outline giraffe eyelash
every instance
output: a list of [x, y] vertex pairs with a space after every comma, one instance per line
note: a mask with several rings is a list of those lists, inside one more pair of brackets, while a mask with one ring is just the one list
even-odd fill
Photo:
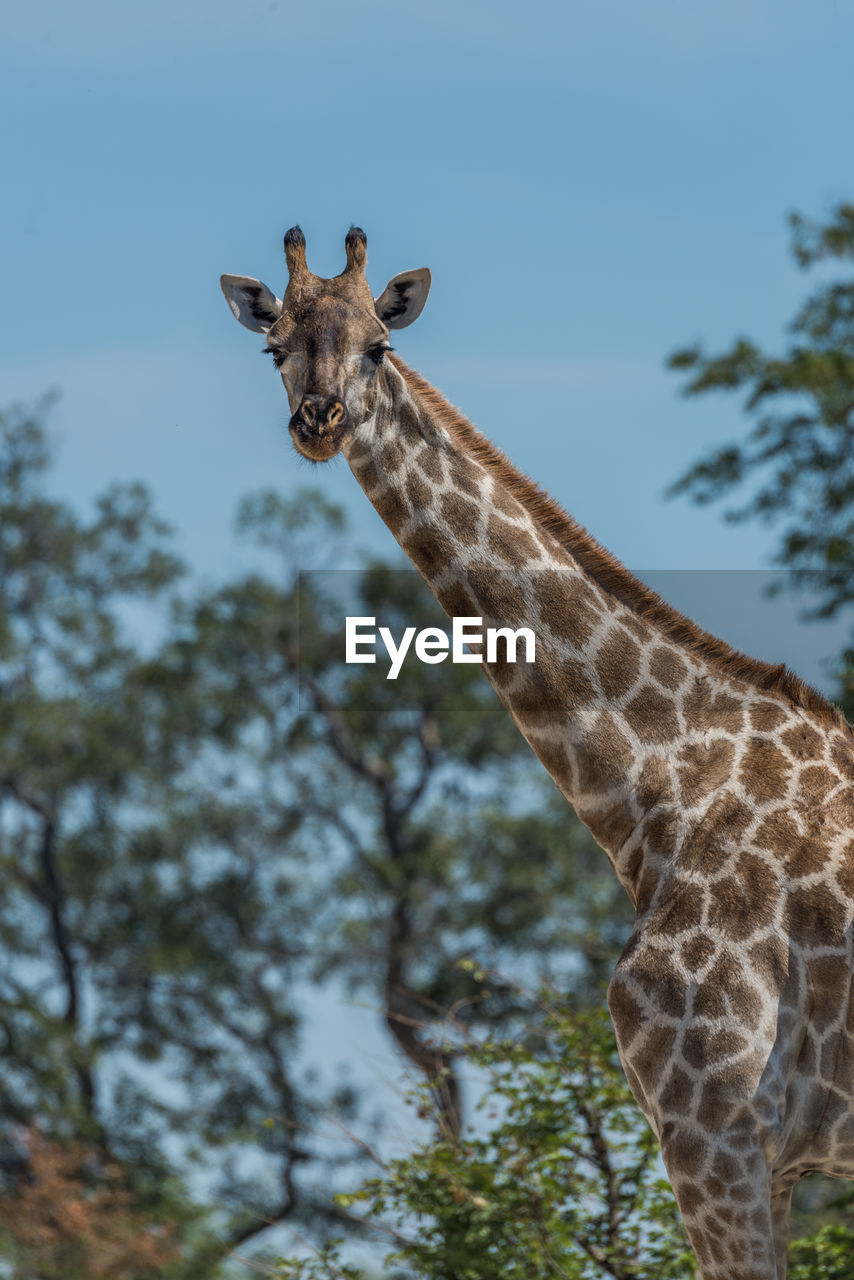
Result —
[[267, 346], [263, 349], [263, 353], [272, 356], [275, 364], [277, 368], [281, 366], [287, 358], [290, 353], [280, 348]]

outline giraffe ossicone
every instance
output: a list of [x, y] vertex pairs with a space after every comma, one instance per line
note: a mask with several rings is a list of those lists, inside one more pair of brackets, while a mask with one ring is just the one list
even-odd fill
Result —
[[343, 274], [327, 281], [308, 271], [303, 234], [295, 227], [284, 237], [289, 277], [283, 300], [251, 277], [222, 276], [222, 289], [237, 320], [265, 337], [291, 404], [291, 436], [299, 453], [318, 462], [342, 453], [371, 502], [451, 617], [481, 617], [485, 627], [530, 627], [538, 638], [535, 663], [484, 662], [484, 669], [525, 738], [609, 857], [637, 912], [635, 927], [610, 983], [608, 999], [623, 1064], [634, 1094], [655, 1132], [704, 1280], [785, 1280], [792, 1187], [809, 1171], [854, 1179], [854, 736], [838, 709], [783, 668], [746, 657], [698, 628], [639, 582], [389, 348], [389, 331], [413, 323], [431, 287], [426, 268], [396, 276], [375, 301], [365, 278], [366, 240], [356, 227], [348, 233]]

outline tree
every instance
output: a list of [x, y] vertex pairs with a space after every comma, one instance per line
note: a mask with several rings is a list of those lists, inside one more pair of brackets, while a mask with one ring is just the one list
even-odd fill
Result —
[[491, 1280], [498, 1275], [513, 1280], [552, 1280], [554, 1276], [640, 1280], [643, 1275], [683, 1278], [690, 1267], [690, 1255], [670, 1189], [659, 1168], [657, 1143], [640, 1117], [619, 1064], [610, 1025], [604, 1010], [586, 1011], [544, 993], [539, 1006], [529, 1010], [522, 1038], [490, 1040], [469, 1048], [469, 1061], [488, 1074], [490, 1083], [479, 1107], [487, 1114], [486, 1133], [470, 1132], [455, 1141], [438, 1141], [395, 1163], [360, 1190], [356, 1204], [365, 1203], [371, 1216], [389, 1219], [397, 1242], [394, 1256], [427, 1280]]
[[[816, 594], [816, 615], [830, 616], [854, 598], [854, 295], [854, 276], [823, 276], [790, 325], [792, 341], [781, 355], [766, 354], [747, 338], [739, 337], [723, 355], [707, 356], [699, 345], [677, 351], [669, 359], [671, 369], [690, 373], [683, 393], [691, 397], [714, 391], [744, 391], [744, 411], [754, 424], [747, 438], [721, 447], [696, 463], [672, 486], [671, 494], [686, 493], [699, 503], [717, 502], [751, 479], [756, 483], [740, 506], [728, 511], [728, 519], [784, 522], [776, 560], [790, 569], [795, 583], [808, 587]], [[800, 267], [814, 270], [827, 261], [839, 269], [854, 257], [854, 205], [841, 204], [824, 226], [794, 214], [791, 218], [794, 255]]]
[[[214, 749], [206, 723], [192, 717], [177, 688], [156, 684], [151, 666], [130, 638], [131, 605], [144, 602], [152, 633], [166, 624], [167, 604], [182, 567], [168, 549], [167, 532], [141, 486], [112, 487], [87, 520], [43, 493], [49, 451], [37, 415], [13, 410], [0, 423], [0, 857], [5, 889], [1, 912], [0, 1114], [4, 1123], [0, 1166], [9, 1173], [3, 1225], [10, 1252], [27, 1251], [24, 1217], [36, 1180], [36, 1148], [25, 1137], [37, 1131], [54, 1153], [87, 1151], [88, 1209], [105, 1197], [122, 1197], [128, 1214], [180, 1228], [183, 1264], [174, 1274], [207, 1277], [228, 1251], [295, 1207], [294, 1170], [303, 1155], [295, 1126], [312, 1112], [289, 1077], [298, 1023], [287, 978], [295, 962], [287, 901], [274, 919], [268, 909], [271, 871], [255, 869], [243, 845], [254, 837], [252, 820], [224, 802], [199, 814], [188, 773]], [[218, 1174], [204, 1190], [217, 1211], [206, 1227], [187, 1190], [191, 1170], [212, 1165]], [[294, 1123], [267, 1138], [266, 1160], [256, 1157], [253, 1176], [240, 1176], [237, 1162], [266, 1137], [262, 1124], [273, 1108]], [[287, 829], [288, 812], [279, 810], [276, 822]], [[170, 717], [156, 715], [168, 701]]]
[[123, 1171], [116, 1166], [101, 1168], [101, 1154], [76, 1142], [65, 1145], [47, 1140], [33, 1127], [22, 1138], [27, 1158], [27, 1172], [13, 1192], [0, 1200], [0, 1222], [15, 1224], [5, 1231], [6, 1262], [13, 1262], [12, 1280], [114, 1280], [155, 1280], [168, 1275], [180, 1252], [176, 1236], [177, 1223], [151, 1222], [132, 1207], [132, 1194], [124, 1184]]
[[[466, 1044], [467, 1060], [488, 1078], [478, 1123], [457, 1136], [442, 1134], [393, 1162], [377, 1161], [380, 1170], [355, 1193], [340, 1198], [354, 1213], [367, 1215], [385, 1248], [380, 1273], [389, 1280], [581, 1280], [646, 1280], [651, 1276], [687, 1280], [694, 1274], [694, 1264], [677, 1208], [658, 1157], [658, 1146], [634, 1103], [618, 1060], [612, 1031], [605, 1012], [584, 1007], [550, 989], [527, 1003], [526, 1017], [513, 1034]], [[850, 1275], [854, 1229], [835, 1223], [793, 1243], [790, 1260], [790, 1280], [845, 1280]], [[328, 1245], [311, 1254], [281, 1261], [277, 1280], [369, 1280], [378, 1274], [347, 1261], [339, 1245]], [[422, 1109], [430, 1100], [415, 1092], [412, 1105]]]
[[[334, 977], [372, 992], [396, 1044], [433, 1085], [444, 1127], [454, 1131], [462, 1116], [452, 1048], [435, 1035], [451, 1005], [460, 1023], [493, 1023], [512, 1014], [516, 997], [508, 986], [485, 1000], [457, 961], [473, 947], [531, 968], [563, 965], [581, 984], [600, 976], [629, 919], [604, 859], [553, 791], [483, 681], [456, 668], [406, 670], [398, 682], [340, 661], [343, 614], [326, 575], [297, 576], [306, 545], [335, 547], [341, 516], [312, 493], [288, 502], [268, 494], [244, 504], [242, 526], [273, 557], [274, 573], [257, 572], [213, 590], [179, 589], [181, 568], [147, 494], [140, 486], [113, 487], [87, 519], [43, 493], [48, 450], [37, 416], [13, 411], [0, 423], [0, 858], [8, 890], [0, 908], [3, 1013], [0, 1017], [0, 1168], [8, 1171], [2, 1214], [9, 1256], [30, 1247], [20, 1229], [36, 1165], [28, 1134], [39, 1133], [62, 1167], [62, 1151], [85, 1154], [85, 1196], [133, 1215], [177, 1232], [181, 1251], [168, 1265], [181, 1280], [219, 1274], [231, 1252], [260, 1240], [271, 1225], [297, 1221], [321, 1230], [342, 1216], [311, 1175], [312, 1160], [338, 1158], [311, 1135], [323, 1108], [353, 1109], [351, 1090], [326, 1099], [300, 1080], [300, 1004], [315, 983]], [[412, 575], [376, 565], [345, 582], [356, 613], [380, 613], [390, 625], [434, 618]]]

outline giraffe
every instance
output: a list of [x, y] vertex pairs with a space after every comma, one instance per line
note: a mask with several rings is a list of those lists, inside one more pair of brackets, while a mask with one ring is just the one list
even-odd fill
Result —
[[608, 987], [608, 1003], [624, 1068], [636, 1099], [660, 1141], [663, 1158], [704, 1280], [785, 1280], [792, 1189], [807, 1172], [854, 1179], [854, 735], [838, 710], [784, 668], [747, 657], [705, 632], [647, 589], [389, 347], [389, 331], [412, 324], [423, 308], [431, 282], [427, 269], [402, 273], [374, 300], [366, 279], [366, 237], [357, 227], [346, 235], [346, 270], [329, 280], [308, 270], [303, 233], [295, 226], [284, 237], [289, 278], [283, 301], [252, 277], [222, 276], [222, 288], [236, 319], [265, 338], [290, 402], [290, 435], [300, 455], [320, 463], [342, 452], [360, 486], [450, 616], [483, 618], [484, 626], [529, 626], [538, 637], [535, 663], [484, 662], [485, 673], [538, 758], [605, 852], [636, 910], [636, 923]]

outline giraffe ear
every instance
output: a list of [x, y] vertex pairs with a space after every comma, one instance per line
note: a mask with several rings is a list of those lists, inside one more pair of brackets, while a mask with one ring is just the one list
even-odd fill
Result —
[[220, 281], [222, 290], [232, 312], [239, 322], [252, 331], [266, 333], [280, 316], [283, 303], [260, 281], [248, 277], [232, 275], [222, 275]]
[[426, 302], [431, 283], [431, 274], [427, 267], [404, 272], [394, 277], [388, 284], [383, 292], [375, 301], [375, 306], [378, 316], [389, 329], [399, 329], [410, 325], [420, 314]]

